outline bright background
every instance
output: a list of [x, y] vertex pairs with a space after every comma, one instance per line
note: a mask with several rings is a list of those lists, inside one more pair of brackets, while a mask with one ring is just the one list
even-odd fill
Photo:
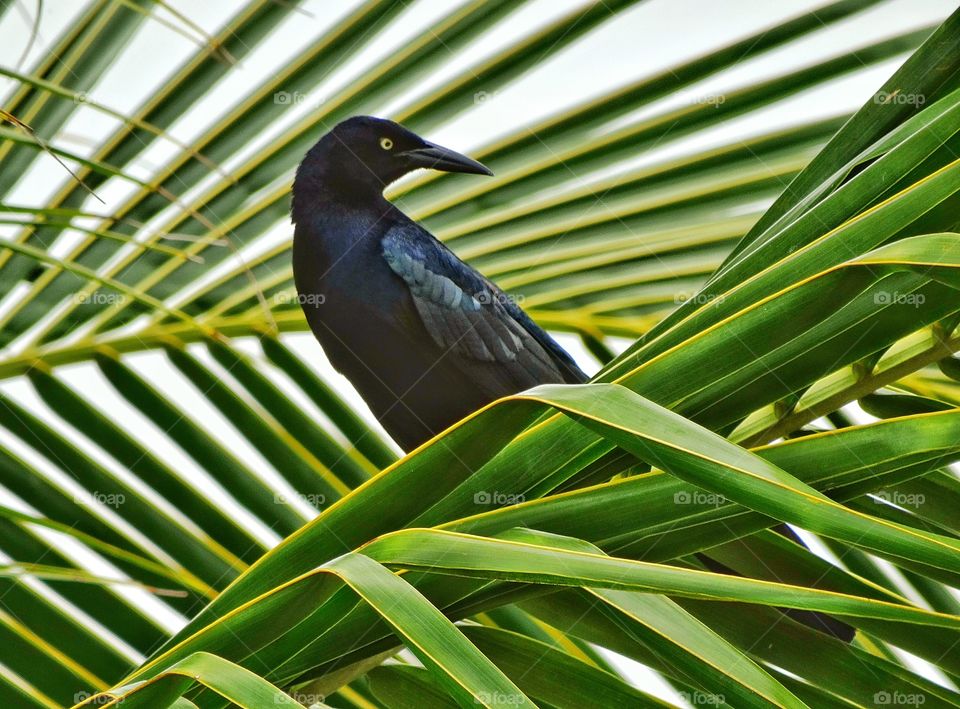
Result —
[[[466, 153], [509, 130], [686, 59], [705, 54], [732, 41], [824, 3], [805, 0], [650, 0], [620, 14], [507, 86], [485, 86], [474, 95], [472, 108], [425, 137]], [[642, 115], [720, 100], [737, 87], [811, 63], [856, 45], [939, 21], [955, 8], [950, 0], [893, 0], [752, 60], [643, 108]], [[129, 115], [235, 10], [232, 0], [168, 0], [167, 5], [196, 24], [193, 28], [160, 6], [86, 97]], [[906, 57], [899, 56], [687, 138], [669, 140], [613, 169], [573, 175], [557, 190], [590, 184], [621, 171], [691, 153], [753, 134], [770, 125], [788, 125], [850, 112], [862, 105]], [[284, 40], [266, 39], [197, 104], [190, 107], [168, 131], [174, 139], [188, 144], [249, 90], [299, 52], [359, 2], [348, 0], [309, 0], [273, 33]], [[285, 86], [286, 98], [278, 100], [275, 122], [223, 166], [227, 170], [253, 155], [338, 90], [421, 32], [431, 19], [449, 11], [453, 0], [413, 0], [382, 36], [388, 39], [333, 70], [322, 86]], [[191, 460], [105, 384], [94, 365], [61, 367], [57, 372], [71, 385], [107, 410], [124, 412], [122, 418], [156, 454], [243, 520], [264, 539], [276, 543], [279, 537], [239, 506]], [[0, 22], [0, 65], [28, 68], [84, 8], [79, 0], [15, 0]], [[290, 486], [250, 444], [173, 369], [162, 354], [145, 352], [125, 359], [136, 370], [147, 374], [250, 465], [283, 491]], [[498, 25], [464, 51], [451, 54], [445, 68], [412, 92], [423, 93], [534, 26], [541, 26], [585, 3], [580, 0], [539, 0]], [[115, 129], [118, 122], [88, 107], [80, 107], [61, 128], [54, 144], [86, 156]], [[62, 184], [63, 168], [50, 159], [39, 159], [18, 184], [8, 199], [21, 204], [43, 204]], [[346, 381], [333, 371], [310, 334], [294, 333], [283, 338], [373, 421], [365, 406]], [[70, 426], [36, 396], [27, 381], [16, 379], [0, 382], [1, 390], [60, 427]], [[176, 146], [160, 139], [136, 159], [130, 172], [146, 180], [177, 151]], [[0, 428], [0, 442], [68, 488], [75, 485], [71, 479]], [[619, 658], [630, 679], [645, 689], [676, 702], [676, 693], [638, 665]], [[107, 208], [90, 198], [84, 208], [107, 213], [135, 188], [116, 179], [97, 190]], [[292, 226], [284, 219], [241, 255], [250, 257], [292, 237]], [[91, 444], [86, 450], [174, 516], [179, 514]], [[173, 630], [184, 620], [144, 592], [126, 588], [121, 591], [153, 609]], [[65, 551], [106, 577], [119, 574], [111, 565], [91, 558], [65, 537], [58, 537]], [[590, 373], [599, 367], [575, 336], [556, 335]], [[64, 255], [83, 235], [67, 230], [50, 252]], [[0, 488], [1, 503], [32, 513], [29, 504]], [[28, 285], [22, 284], [0, 302], [0, 314], [15, 304]], [[915, 659], [910, 663], [935, 681], [944, 681], [936, 670]], [[306, 409], [323, 416], [296, 388], [285, 387]], [[218, 366], [200, 346], [191, 350], [217, 372]], [[0, 76], [0, 96], [16, 85]], [[203, 192], [206, 182], [179, 196], [184, 199]], [[11, 238], [16, 228], [0, 226], [0, 238]], [[627, 341], [612, 341], [622, 349]]]

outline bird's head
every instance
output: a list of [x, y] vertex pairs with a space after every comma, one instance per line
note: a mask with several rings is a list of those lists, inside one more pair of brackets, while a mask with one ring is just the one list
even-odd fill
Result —
[[370, 116], [355, 116], [341, 122], [319, 140], [308, 153], [298, 169], [294, 185], [295, 200], [298, 187], [313, 184], [348, 195], [367, 196], [372, 189], [379, 193], [388, 185], [409, 172], [422, 168], [453, 172], [493, 175], [491, 171], [480, 163], [454, 151], [429, 142], [395, 122]]

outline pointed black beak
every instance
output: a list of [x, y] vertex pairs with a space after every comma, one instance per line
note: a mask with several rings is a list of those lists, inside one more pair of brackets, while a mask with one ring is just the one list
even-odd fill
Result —
[[425, 146], [402, 153], [410, 162], [412, 166], [443, 171], [487, 175], [492, 177], [493, 172], [480, 163], [466, 156], [449, 149], [425, 141]]

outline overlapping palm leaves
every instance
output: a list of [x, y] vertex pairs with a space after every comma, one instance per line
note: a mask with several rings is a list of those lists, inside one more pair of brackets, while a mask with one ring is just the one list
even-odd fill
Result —
[[[288, 243], [257, 250], [257, 240], [286, 216], [290, 169], [326, 125], [397, 100], [393, 116], [423, 133], [472, 108], [474, 93], [514, 81], [637, 3], [587, 3], [528, 33], [422, 95], [405, 98], [416, 83], [517, 10], [514, 2], [467, 2], [453, 7], [390, 59], [308, 113], [268, 149], [223, 168], [276, 114], [275, 94], [320, 85], [330, 69], [382, 36], [405, 9], [401, 2], [363, 2], [343, 14], [302, 54], [243, 96], [148, 180], [133, 177], [132, 163], [232, 67], [298, 11], [294, 4], [250, 1], [92, 155], [82, 159], [57, 143], [58, 128], [77, 107], [111, 112], [85, 95], [151, 14], [153, 3], [89, 2], [44, 63], [8, 74], [20, 82], [3, 109], [32, 130], [4, 131], [0, 193], [7, 196], [24, 170], [52, 150], [74, 170], [47, 204], [15, 204], [2, 197], [6, 221], [17, 222], [0, 255], [3, 411], [2, 483], [31, 509], [2, 509], [0, 550], [11, 560], [0, 580], [0, 700], [19, 707], [119, 701], [125, 706], [428, 705], [662, 706], [664, 702], [634, 688], [596, 648], [605, 647], [653, 668], [693, 704], [855, 706], [897, 699], [960, 705], [958, 693], [914, 672], [891, 648], [909, 651], [954, 681], [960, 675], [957, 518], [960, 486], [947, 465], [960, 457], [957, 375], [960, 245], [957, 229], [960, 20], [852, 48], [705, 102], [633, 119], [635, 109], [876, 4], [836, 2], [516, 130], [475, 151], [498, 175], [484, 184], [425, 174], [395, 187], [394, 197], [467, 258], [516, 294], [542, 324], [577, 333], [599, 354], [609, 334], [640, 339], [584, 387], [545, 387], [493, 405], [402, 460], [280, 332], [304, 328], [290, 282]], [[917, 47], [923, 45], [857, 114], [770, 129], [711, 150], [585, 181], [596, 171]], [[849, 646], [793, 621], [783, 609], [829, 611], [858, 629]], [[840, 561], [833, 564], [769, 530], [782, 520], [817, 534]], [[127, 198], [105, 208], [90, 196], [112, 180], [131, 184]], [[853, 427], [843, 405], [858, 400], [882, 421]], [[88, 555], [108, 561], [126, 584], [104, 583]], [[78, 384], [77, 370], [112, 392], [107, 404]], [[201, 413], [167, 388], [171, 377], [204, 402]], [[121, 592], [128, 587], [153, 591], [153, 607]], [[743, 575], [706, 572], [705, 557]], [[186, 623], [173, 633], [156, 606]], [[810, 424], [826, 416], [831, 429], [811, 434]], [[73, 235], [69, 250], [51, 248], [57, 239]]]

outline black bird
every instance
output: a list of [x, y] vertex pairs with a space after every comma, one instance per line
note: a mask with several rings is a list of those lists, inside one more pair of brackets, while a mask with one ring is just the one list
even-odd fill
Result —
[[409, 451], [488, 402], [542, 383], [580, 383], [587, 378], [569, 355], [508, 296], [382, 196], [385, 186], [417, 168], [487, 175], [493, 174], [485, 166], [465, 156], [427, 141], [393, 121], [360, 115], [339, 123], [310, 149], [297, 171], [293, 186], [292, 218], [294, 222], [293, 269], [300, 302], [309, 325], [335, 368], [350, 380], [381, 423], [402, 448]]
[[[293, 269], [300, 302], [309, 325], [335, 368], [350, 380], [390, 435], [408, 452], [489, 401], [544, 383], [580, 383], [588, 379], [566, 352], [498, 288], [382, 196], [385, 186], [418, 168], [487, 175], [492, 174], [485, 166], [463, 155], [424, 140], [393, 121], [359, 115], [341, 122], [312, 147], [298, 168], [293, 186], [292, 218], [294, 222]], [[849, 642], [855, 629], [823, 614], [790, 611], [790, 615], [807, 625]], [[731, 574], [731, 570], [706, 557], [701, 557], [711, 570]]]

